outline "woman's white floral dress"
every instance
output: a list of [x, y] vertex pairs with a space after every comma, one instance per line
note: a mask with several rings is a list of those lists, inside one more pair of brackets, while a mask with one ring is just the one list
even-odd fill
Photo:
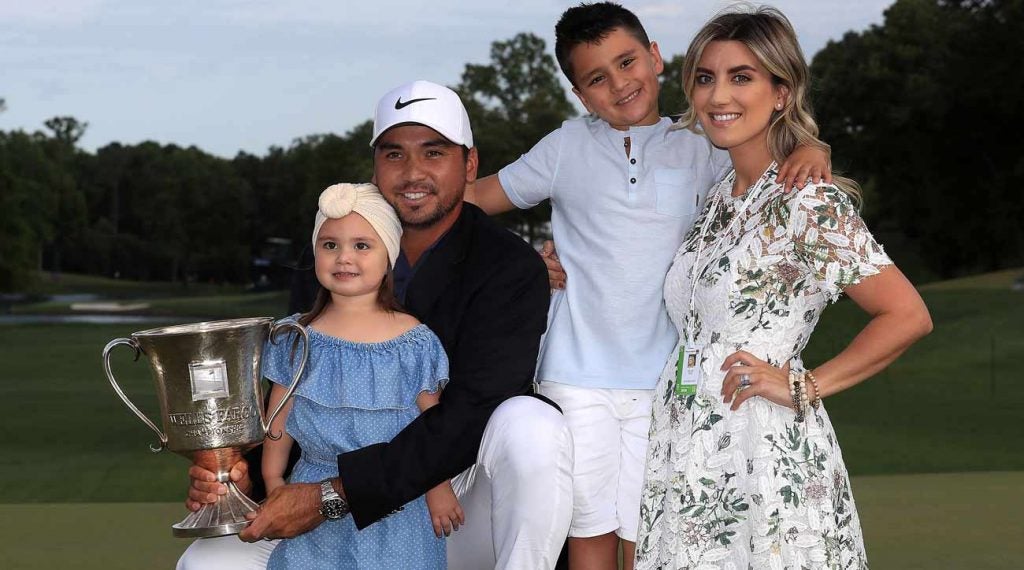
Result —
[[[691, 318], [695, 344], [703, 347], [700, 362], [700, 382], [696, 395], [678, 396], [674, 388], [676, 355], [669, 360], [656, 390], [637, 547], [637, 569], [747, 569], [867, 568], [861, 531], [847, 473], [831, 423], [823, 406], [798, 424], [793, 410], [759, 397], [750, 398], [736, 413], [729, 410], [719, 394], [724, 376], [719, 367], [730, 353], [743, 349], [779, 367], [787, 362], [800, 367], [799, 357], [824, 307], [839, 296], [844, 288], [878, 272], [891, 261], [870, 234], [848, 196], [832, 185], [812, 185], [788, 195], [774, 182], [777, 172], [774, 164], [744, 196], [732, 198], [733, 172], [712, 191], [703, 214], [683, 243], [665, 280], [665, 300], [683, 342]], [[695, 286], [694, 312], [689, 314], [690, 276], [702, 227], [707, 225]], [[753, 199], [746, 210], [738, 213], [747, 197]]]

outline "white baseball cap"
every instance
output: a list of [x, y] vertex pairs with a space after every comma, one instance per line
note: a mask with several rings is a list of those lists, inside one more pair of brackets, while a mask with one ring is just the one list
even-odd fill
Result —
[[468, 114], [459, 96], [449, 88], [427, 81], [419, 80], [398, 87], [390, 91], [379, 100], [375, 112], [373, 136], [369, 144], [372, 148], [383, 132], [399, 124], [412, 123], [424, 125], [433, 129], [452, 142], [469, 148], [473, 148], [473, 138]]

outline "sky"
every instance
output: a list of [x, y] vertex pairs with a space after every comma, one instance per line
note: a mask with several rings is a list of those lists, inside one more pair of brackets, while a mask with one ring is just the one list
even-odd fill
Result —
[[[466, 63], [488, 63], [490, 43], [526, 31], [542, 37], [553, 54], [553, 27], [561, 12], [579, 0], [453, 1], [243, 0], [0, 0], [0, 97], [6, 101], [6, 110], [0, 114], [0, 130], [39, 130], [50, 116], [71, 116], [90, 125], [79, 145], [91, 151], [115, 141], [131, 145], [147, 140], [199, 148], [229, 158], [241, 151], [263, 156], [271, 146], [288, 146], [294, 139], [317, 133], [343, 133], [372, 116], [376, 99], [392, 87], [419, 78], [455, 86]], [[880, 23], [891, 0], [777, 0], [772, 3], [792, 20], [808, 60], [831, 39]], [[666, 59], [683, 51], [700, 25], [731, 2], [718, 0], [628, 1], [621, 2], [638, 15]]]

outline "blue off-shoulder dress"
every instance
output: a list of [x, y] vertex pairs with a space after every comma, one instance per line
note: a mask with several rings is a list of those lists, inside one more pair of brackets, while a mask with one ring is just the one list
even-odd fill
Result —
[[[318, 482], [338, 475], [337, 455], [366, 446], [391, 440], [419, 414], [415, 399], [421, 391], [435, 392], [443, 387], [448, 378], [448, 362], [441, 343], [429, 328], [422, 324], [393, 339], [375, 343], [357, 343], [329, 336], [309, 327], [310, 351], [306, 370], [297, 387], [286, 429], [303, 451], [289, 482]], [[434, 535], [425, 500], [422, 496], [405, 505], [404, 509], [358, 531], [350, 515], [334, 521], [327, 521], [308, 533], [281, 541], [269, 558], [268, 569], [298, 568], [365, 569], [397, 568], [442, 569], [446, 567], [445, 542]], [[293, 345], [294, 333], [287, 337], [283, 334], [276, 345], [268, 342], [263, 356], [263, 373], [271, 382], [289, 386], [302, 351]]]

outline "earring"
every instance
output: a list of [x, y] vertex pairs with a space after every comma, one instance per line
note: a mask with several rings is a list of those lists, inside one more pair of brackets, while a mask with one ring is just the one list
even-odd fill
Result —
[[783, 104], [781, 102], [777, 102], [775, 106], [776, 110], [780, 110], [783, 108]]

